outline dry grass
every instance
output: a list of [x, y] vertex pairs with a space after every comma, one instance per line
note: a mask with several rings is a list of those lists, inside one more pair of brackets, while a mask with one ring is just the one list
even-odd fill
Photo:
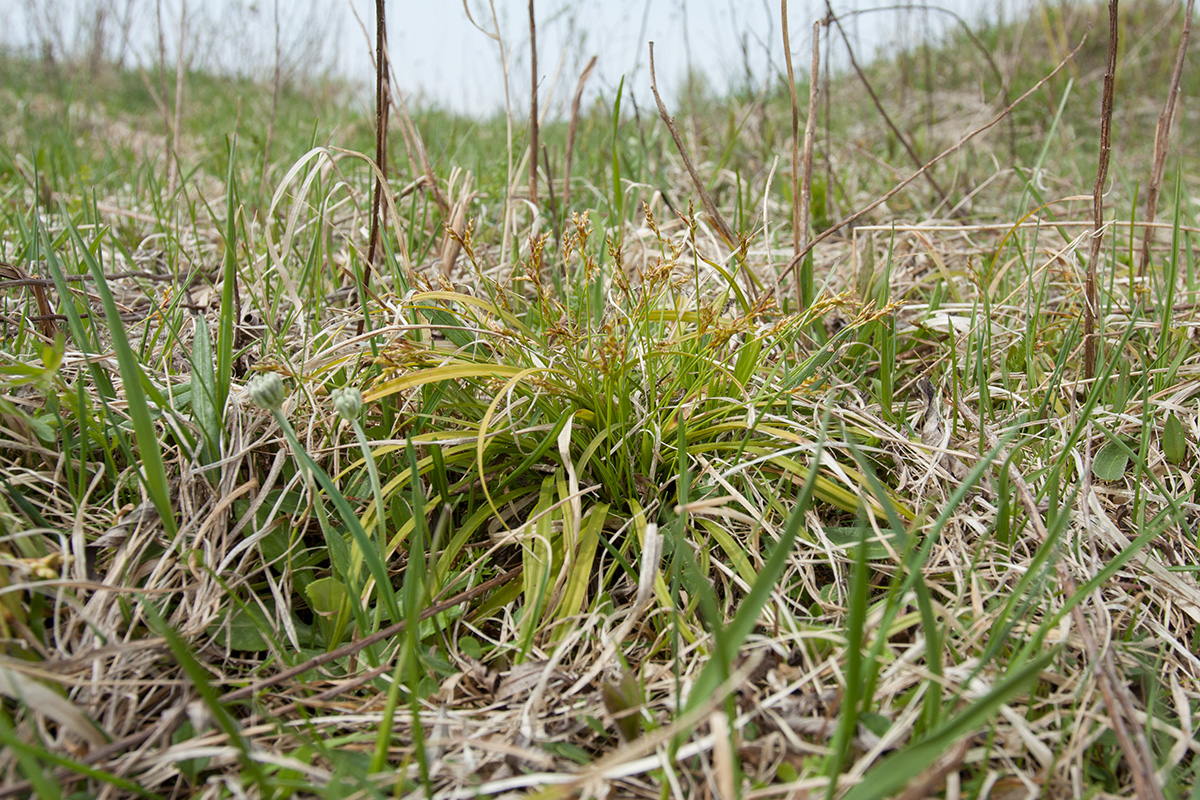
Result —
[[[0, 377], [0, 742], [1, 796], [340, 796], [901, 797], [1136, 796], [1140, 780], [1180, 797], [1196, 782], [1200, 584], [1196, 581], [1197, 293], [1190, 194], [1197, 180], [1185, 124], [1175, 207], [1161, 212], [1146, 278], [1135, 267], [1145, 230], [1129, 187], [1150, 169], [1153, 149], [1126, 147], [1154, 116], [1120, 92], [1166, 90], [1152, 63], [1173, 28], [1132, 11], [1113, 122], [1114, 164], [1103, 259], [1088, 259], [1096, 108], [1065, 105], [1065, 79], [1049, 81], [1014, 113], [1017, 153], [999, 127], [932, 167], [946, 202], [916, 184], [835, 233], [812, 239], [813, 305], [794, 309], [791, 177], [774, 156], [791, 148], [787, 93], [680, 110], [688, 138], [600, 110], [570, 121], [581, 142], [560, 216], [525, 196], [528, 163], [489, 176], [484, 140], [505, 142], [504, 120], [473, 129], [474, 149], [444, 162], [437, 148], [462, 132], [435, 112], [413, 117], [411, 167], [389, 176], [379, 258], [364, 308], [347, 300], [364, 281], [374, 170], [359, 153], [289, 143], [283, 95], [274, 170], [254, 161], [252, 134], [223, 156], [212, 129], [181, 133], [179, 194], [163, 195], [161, 161], [104, 152], [103, 140], [135, 154], [154, 129], [98, 107], [70, 115], [81, 134], [40, 162], [25, 155], [45, 99], [30, 93], [23, 130], [6, 134], [0, 167], [3, 194]], [[913, 173], [854, 81], [835, 82], [839, 137], [816, 141], [813, 222], [828, 230]], [[1008, 104], [994, 87], [949, 82], [955, 44], [939, 54], [936, 123], [915, 107], [892, 118], [929, 160]], [[1074, 9], [987, 39], [1013, 99], [1046, 75], [1072, 38], [1031, 77], [1014, 57], [1079, 29]], [[1083, 370], [1082, 308], [1086, 265], [1097, 270], [1097, 375]], [[22, 274], [43, 278], [64, 337], [47, 347], [35, 294]], [[1073, 97], [1092, 94], [1100, 52], [1091, 41], [1079, 56]], [[686, 197], [706, 181], [718, 215], [691, 214]], [[277, 408], [248, 382], [257, 373], [283, 378]], [[343, 416], [334, 391], [361, 389], [363, 413]], [[367, 148], [371, 124], [347, 118], [338, 130]], [[541, 140], [561, 160], [565, 131], [546, 123]], [[66, 165], [90, 169], [95, 198]], [[153, 450], [161, 459], [166, 492], [155, 490]], [[1113, 734], [1146, 740], [1148, 760]], [[724, 124], [740, 132], [727, 157]]]

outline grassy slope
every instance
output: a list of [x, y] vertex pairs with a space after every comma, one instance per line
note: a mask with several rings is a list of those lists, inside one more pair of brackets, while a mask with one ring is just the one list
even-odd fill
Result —
[[[176, 177], [167, 170], [163, 118], [138, 74], [81, 80], [15, 59], [0, 60], [0, 106], [9, 120], [0, 149], [0, 259], [54, 285], [36, 287], [60, 316], [46, 328], [33, 286], [1, 282], [5, 333], [0, 349], [0, 599], [2, 783], [39, 792], [220, 794], [218, 775], [260, 794], [339, 794], [365, 789], [463, 796], [565, 783], [564, 795], [607, 785], [619, 795], [826, 792], [833, 779], [853, 797], [884, 796], [911, 782], [931, 794], [1134, 794], [1130, 749], [1115, 735], [1105, 691], [1122, 696], [1168, 795], [1192, 785], [1200, 591], [1195, 578], [1196, 268], [1193, 252], [1196, 131], [1185, 103], [1163, 194], [1153, 269], [1139, 280], [1129, 222], [1148, 173], [1153, 131], [1179, 26], [1148, 5], [1126, 12], [1101, 284], [1099, 379], [1084, 380], [1079, 316], [1090, 207], [1094, 171], [1104, 34], [1093, 32], [1079, 59], [1002, 124], [933, 171], [948, 200], [920, 182], [813, 253], [818, 300], [798, 313], [785, 263], [792, 251], [787, 96], [698, 98], [678, 119], [720, 209], [747, 241], [733, 252], [688, 205], [692, 187], [662, 124], [601, 101], [580, 119], [569, 207], [563, 208], [564, 123], [543, 130], [556, 191], [531, 210], [517, 123], [510, 193], [504, 120], [468, 121], [429, 111], [416, 119], [438, 187], [421, 186], [397, 124], [390, 150], [397, 198], [364, 337], [351, 288], [364, 263], [369, 205], [371, 120], [337, 103], [338, 90], [282, 92], [267, 156], [270, 88], [188, 75]], [[870, 79], [923, 159], [941, 150], [1004, 105], [998, 77], [969, 41], [870, 67]], [[855, 80], [834, 82], [828, 137], [819, 132], [814, 219], [819, 230], [878, 197], [913, 168]], [[1013, 97], [1038, 80], [1079, 37], [1090, 13], [1076, 8], [979, 35]]]

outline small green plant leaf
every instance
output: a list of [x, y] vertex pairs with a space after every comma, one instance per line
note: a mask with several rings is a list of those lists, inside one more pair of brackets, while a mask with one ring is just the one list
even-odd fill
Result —
[[342, 610], [348, 598], [348, 594], [344, 584], [335, 578], [327, 577], [313, 581], [306, 590], [312, 610], [316, 613], [325, 616], [333, 616]]
[[262, 652], [269, 649], [262, 632], [271, 628], [264, 612], [256, 606], [248, 606], [234, 610], [228, 626], [218, 623], [209, 629], [215, 634], [217, 643], [235, 650], [251, 652]]
[[1120, 480], [1125, 474], [1129, 461], [1128, 448], [1123, 442], [1114, 439], [1107, 442], [1095, 455], [1092, 466], [1092, 470], [1095, 477], [1101, 480], [1110, 481]]
[[602, 686], [601, 695], [606, 709], [613, 717], [619, 733], [625, 742], [632, 742], [640, 734], [640, 709], [644, 702], [643, 690], [636, 675], [628, 671], [623, 671], [619, 682], [614, 683], [606, 681]]
[[221, 415], [217, 403], [218, 389], [213, 369], [211, 340], [206, 320], [201, 314], [195, 318], [195, 330], [191, 362], [192, 368], [192, 402], [193, 418], [200, 428], [204, 442], [202, 453], [202, 463], [211, 463], [217, 458], [221, 429]]
[[[888, 545], [873, 536], [867, 538], [865, 544], [867, 561], [879, 561], [889, 559], [892, 552], [903, 550], [905, 534], [889, 527], [879, 529], [882, 537], [887, 540]], [[858, 528], [839, 526], [829, 526], [824, 529], [827, 538], [835, 545], [845, 548], [854, 554], [861, 545], [860, 532]]]
[[1182, 463], [1186, 457], [1188, 446], [1186, 435], [1182, 423], [1176, 414], [1172, 413], [1167, 420], [1163, 432], [1162, 445], [1165, 456], [1171, 464], [1178, 465]]

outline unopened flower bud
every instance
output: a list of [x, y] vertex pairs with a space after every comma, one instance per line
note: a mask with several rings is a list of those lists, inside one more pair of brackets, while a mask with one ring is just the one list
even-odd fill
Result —
[[331, 394], [334, 407], [343, 420], [351, 422], [357, 419], [360, 413], [362, 404], [362, 395], [359, 389], [352, 387], [347, 387], [343, 389], [335, 389]]
[[273, 411], [277, 411], [281, 408], [284, 397], [284, 389], [282, 381], [279, 375], [275, 373], [263, 373], [252, 377], [246, 386], [252, 400], [262, 408]]

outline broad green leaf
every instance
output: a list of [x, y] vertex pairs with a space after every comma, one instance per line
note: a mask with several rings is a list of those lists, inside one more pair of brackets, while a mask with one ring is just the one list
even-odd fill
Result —
[[1101, 480], [1110, 481], [1120, 480], [1125, 474], [1129, 463], [1129, 449], [1123, 442], [1114, 439], [1107, 442], [1098, 450], [1093, 459], [1092, 470], [1095, 477]]
[[204, 445], [201, 456], [203, 463], [212, 463], [217, 457], [221, 433], [221, 418], [218, 406], [218, 389], [213, 369], [211, 341], [207, 323], [202, 314], [196, 317], [191, 363], [192, 369], [192, 386], [191, 404], [194, 420], [200, 428], [204, 439]]
[[219, 621], [209, 628], [210, 633], [214, 633], [217, 643], [235, 650], [258, 652], [267, 651], [269, 647], [262, 633], [272, 627], [265, 614], [257, 605], [248, 605], [234, 610], [228, 624]]
[[1188, 444], [1182, 423], [1176, 414], [1172, 413], [1168, 418], [1164, 427], [1162, 442], [1163, 451], [1168, 461], [1176, 466], [1183, 463], [1187, 455]]
[[306, 590], [311, 608], [316, 613], [323, 616], [333, 616], [345, 609], [349, 596], [345, 586], [341, 581], [331, 577], [325, 577], [311, 582]]

